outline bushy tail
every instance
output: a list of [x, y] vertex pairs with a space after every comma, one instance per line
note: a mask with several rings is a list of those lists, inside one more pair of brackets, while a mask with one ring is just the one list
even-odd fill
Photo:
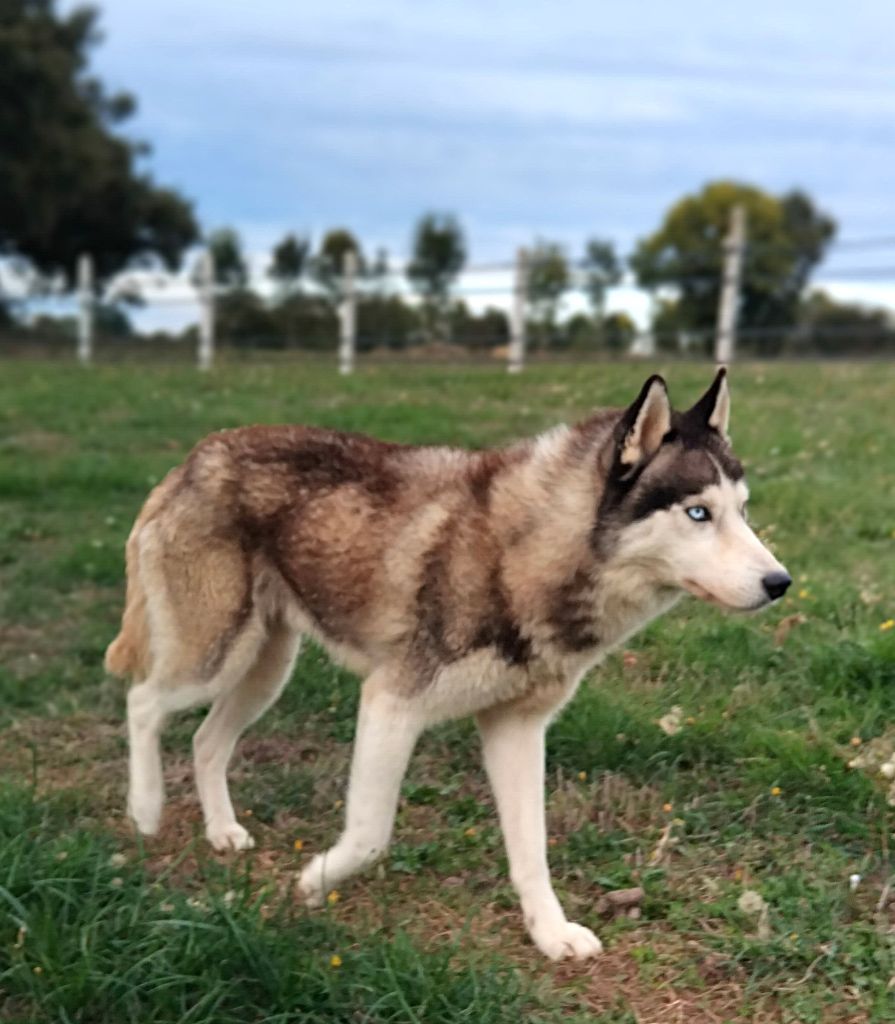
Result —
[[108, 673], [121, 677], [130, 676], [138, 680], [147, 677], [149, 670], [149, 636], [146, 612], [146, 596], [140, 579], [137, 540], [133, 534], [128, 542], [126, 551], [127, 581], [125, 608], [120, 632], [107, 649], [104, 664]]

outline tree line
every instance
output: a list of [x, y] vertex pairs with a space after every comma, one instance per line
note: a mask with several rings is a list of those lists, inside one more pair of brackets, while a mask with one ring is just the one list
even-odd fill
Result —
[[[131, 94], [111, 91], [90, 71], [90, 54], [101, 38], [97, 10], [85, 6], [61, 14], [54, 0], [7, 0], [0, 24], [0, 254], [6, 266], [43, 282], [72, 282], [80, 253], [93, 255], [99, 292], [123, 270], [137, 266], [177, 271], [193, 247], [203, 243], [214, 253], [220, 296], [217, 313], [220, 339], [238, 344], [332, 348], [338, 335], [336, 317], [345, 252], [355, 252], [359, 278], [358, 339], [361, 348], [457, 343], [478, 349], [506, 344], [509, 332], [506, 313], [493, 307], [477, 312], [456, 295], [458, 277], [467, 264], [469, 244], [455, 215], [426, 213], [416, 225], [400, 290], [383, 251], [367, 254], [353, 232], [341, 227], [326, 232], [316, 245], [301, 233], [289, 233], [272, 249], [263, 296], [249, 272], [238, 236], [231, 228], [202, 233], [191, 200], [155, 181], [146, 168], [149, 147], [122, 130], [137, 107]], [[718, 180], [673, 204], [657, 228], [623, 258], [608, 239], [592, 236], [574, 258], [558, 243], [540, 238], [529, 248], [526, 294], [531, 343], [541, 349], [584, 348], [625, 351], [636, 329], [625, 313], [606, 313], [607, 293], [626, 277], [654, 295], [651, 328], [660, 348], [710, 351], [722, 273], [723, 246], [732, 207], [744, 207], [748, 225], [739, 315], [740, 346], [762, 356], [798, 346], [829, 353], [895, 349], [891, 320], [885, 312], [843, 303], [809, 289], [810, 276], [835, 239], [836, 221], [801, 190], [774, 196], [750, 184]], [[125, 335], [133, 328], [121, 305], [98, 306], [98, 321], [105, 333]], [[573, 287], [587, 297], [586, 310], [564, 317], [562, 304]], [[16, 321], [15, 306], [0, 296], [0, 323]]]
[[[458, 219], [451, 214], [427, 213], [418, 220], [412, 235], [410, 260], [401, 271], [393, 268], [383, 248], [370, 255], [352, 232], [342, 227], [325, 232], [315, 249], [309, 237], [291, 232], [272, 248], [265, 274], [268, 286], [262, 294], [253, 284], [238, 234], [230, 227], [213, 231], [208, 238], [219, 292], [216, 309], [218, 335], [223, 342], [281, 347], [332, 348], [337, 343], [337, 310], [343, 296], [345, 255], [354, 254], [357, 292], [357, 344], [361, 351], [377, 348], [402, 348], [418, 344], [459, 345], [477, 350], [506, 345], [510, 330], [506, 311], [491, 306], [477, 312], [455, 293], [458, 278], [467, 265], [467, 240]], [[622, 265], [609, 241], [594, 239], [586, 244], [583, 266], [590, 311], [560, 323], [558, 305], [571, 284], [571, 267], [559, 245], [539, 241], [531, 249], [526, 293], [530, 315], [530, 331], [535, 347], [548, 348], [587, 344], [621, 350], [630, 342], [636, 328], [625, 314], [605, 315], [606, 292], [621, 279]]]

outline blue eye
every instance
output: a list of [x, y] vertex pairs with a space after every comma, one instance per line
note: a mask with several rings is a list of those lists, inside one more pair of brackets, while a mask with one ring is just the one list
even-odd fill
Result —
[[697, 522], [705, 522], [711, 520], [711, 515], [707, 507], [703, 506], [692, 506], [686, 509], [687, 515], [693, 520]]

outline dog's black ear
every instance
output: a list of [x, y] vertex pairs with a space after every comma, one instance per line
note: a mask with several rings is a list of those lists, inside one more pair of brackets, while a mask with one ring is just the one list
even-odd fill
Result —
[[714, 380], [706, 392], [685, 415], [690, 420], [703, 427], [707, 427], [715, 430], [727, 439], [728, 433], [730, 410], [730, 395], [727, 379], [727, 370], [722, 367], [718, 371]]
[[624, 467], [633, 468], [645, 462], [655, 454], [671, 427], [671, 409], [665, 382], [661, 376], [655, 375], [647, 380], [637, 398], [625, 412], [618, 425], [616, 435], [618, 461]]

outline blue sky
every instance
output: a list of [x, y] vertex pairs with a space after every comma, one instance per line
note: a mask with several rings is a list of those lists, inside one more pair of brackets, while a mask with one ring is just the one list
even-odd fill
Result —
[[803, 186], [840, 221], [842, 237], [895, 235], [895, 62], [891, 59], [895, 9], [883, 0], [850, 5], [754, 0], [749, 5], [694, 2], [440, 3], [388, 0], [318, 3], [263, 0], [250, 4], [203, 0], [108, 0], [102, 5], [107, 38], [95, 58], [109, 84], [134, 90], [141, 106], [131, 130], [152, 141], [154, 174], [193, 197], [205, 226], [234, 225], [253, 250], [265, 249], [287, 229], [317, 233], [337, 223], [352, 227], [366, 243], [404, 255], [414, 217], [427, 208], [455, 210], [467, 228], [473, 260], [500, 260], [537, 234], [577, 248], [590, 233], [614, 237], [623, 249], [655, 227], [669, 203], [712, 177], [735, 176], [774, 190]]

